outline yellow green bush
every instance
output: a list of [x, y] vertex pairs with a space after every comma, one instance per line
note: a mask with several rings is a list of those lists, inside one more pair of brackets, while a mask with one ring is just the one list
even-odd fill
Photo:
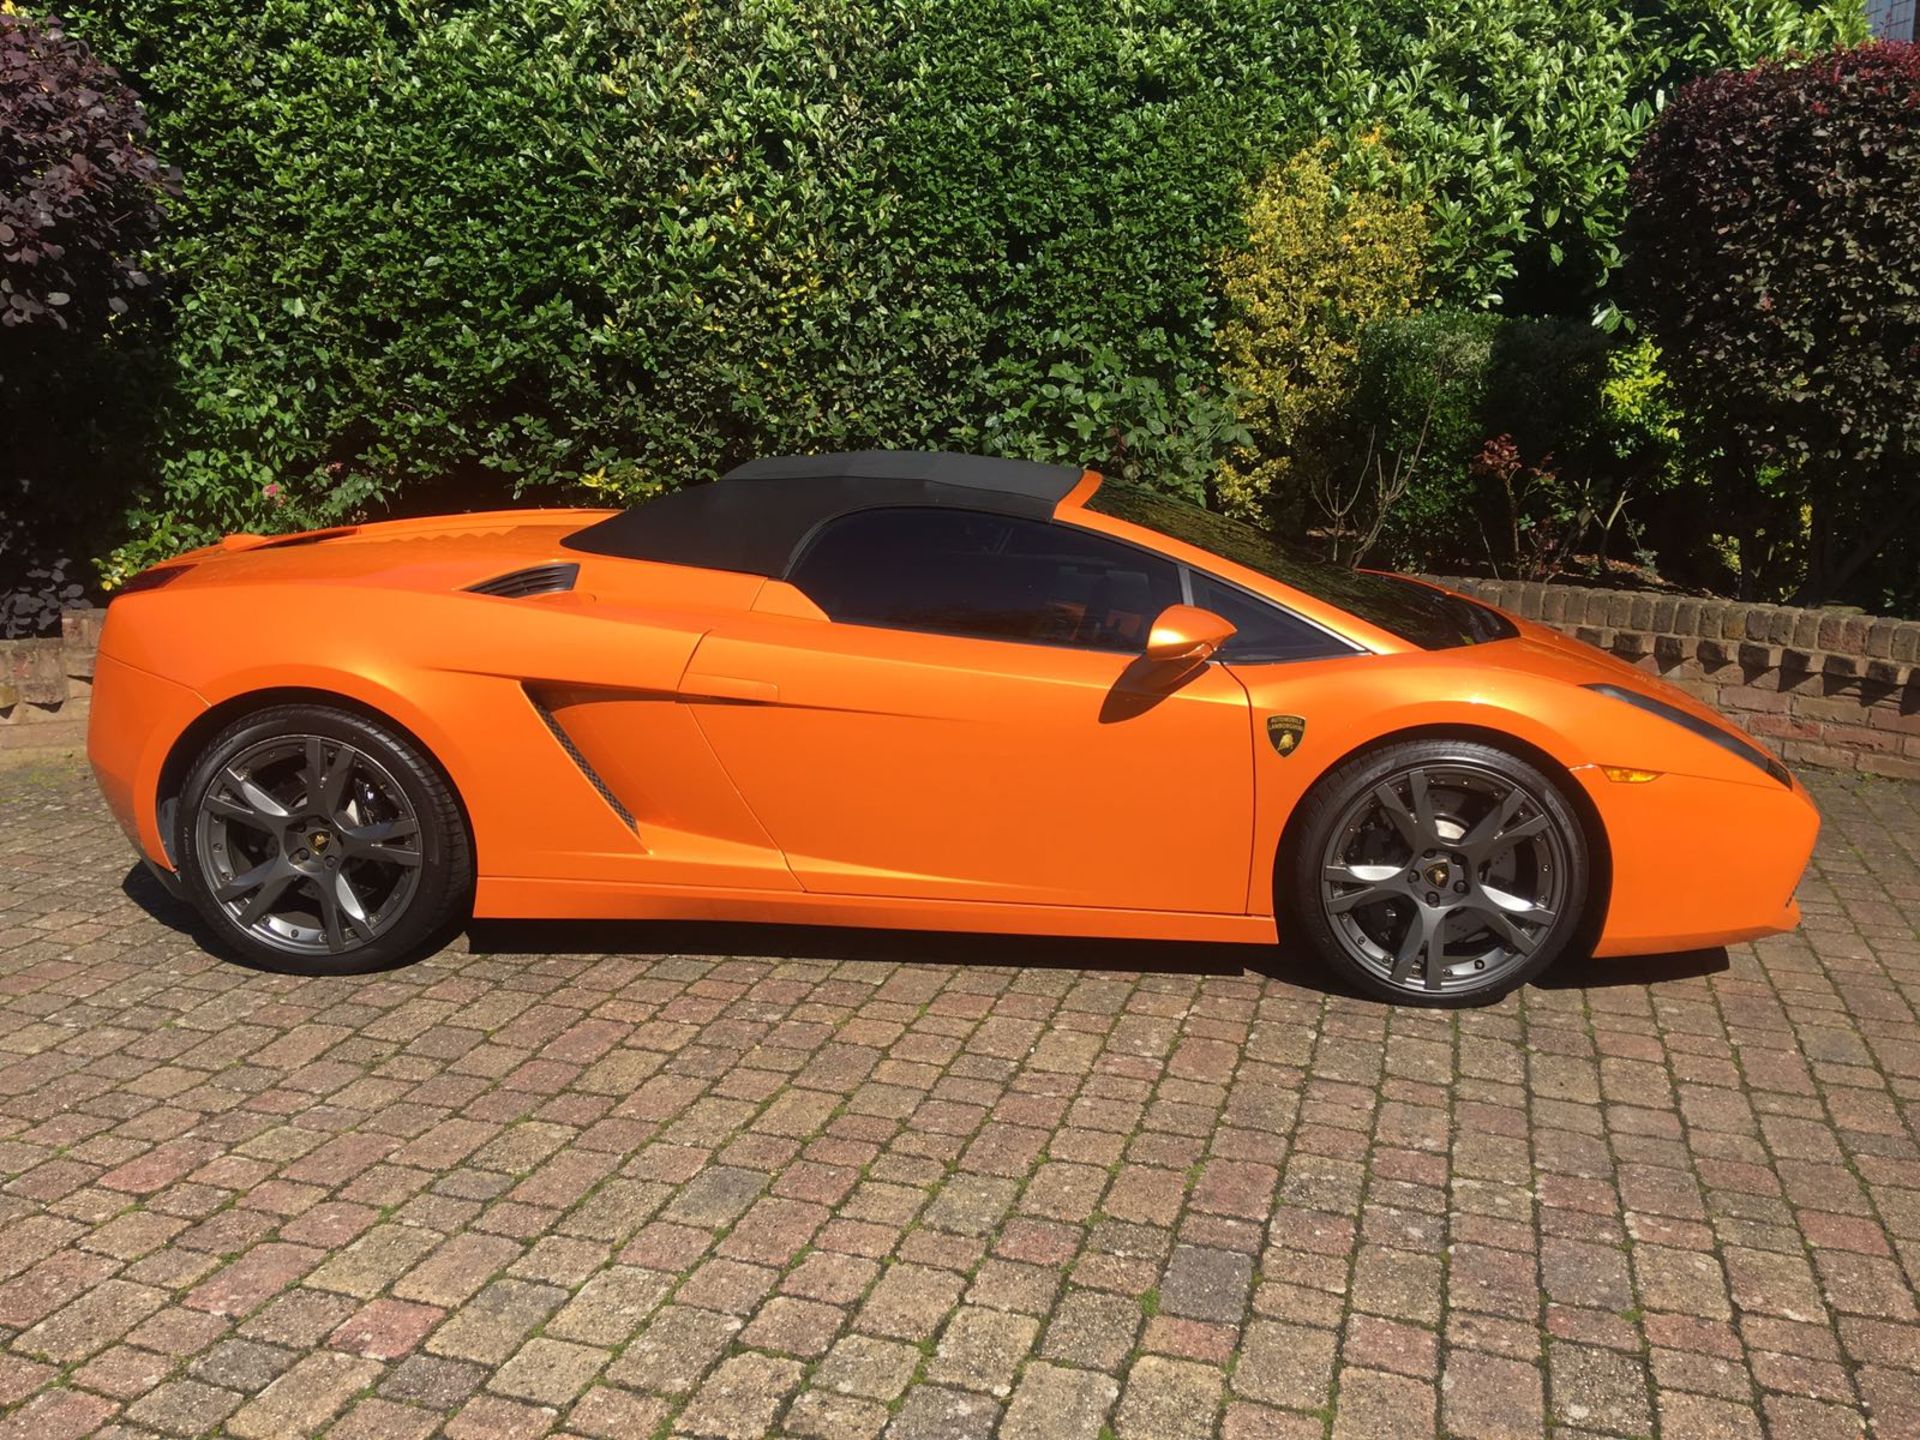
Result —
[[1429, 227], [1424, 208], [1379, 193], [1351, 189], [1344, 183], [1330, 143], [1324, 139], [1294, 154], [1257, 184], [1247, 204], [1247, 241], [1219, 260], [1220, 289], [1229, 311], [1216, 336], [1223, 379], [1240, 393], [1240, 417], [1251, 441], [1230, 454], [1216, 476], [1215, 504], [1229, 513], [1247, 516], [1267, 511], [1284, 491], [1294, 439], [1345, 396], [1364, 328], [1379, 319], [1406, 313], [1422, 298]]

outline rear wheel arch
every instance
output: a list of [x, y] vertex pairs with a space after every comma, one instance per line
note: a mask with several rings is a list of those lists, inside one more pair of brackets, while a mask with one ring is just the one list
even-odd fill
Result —
[[[1561, 760], [1537, 745], [1505, 731], [1463, 723], [1435, 723], [1407, 727], [1379, 734], [1338, 756], [1323, 767], [1314, 784], [1354, 760], [1398, 744], [1419, 741], [1468, 741], [1507, 751], [1533, 766], [1553, 781], [1580, 822], [1589, 852], [1589, 882], [1584, 923], [1579, 939], [1582, 944], [1598, 939], [1610, 904], [1613, 873], [1611, 845], [1604, 822], [1587, 791]], [[1284, 927], [1286, 916], [1283, 876], [1295, 859], [1303, 823], [1302, 806], [1297, 804], [1286, 820], [1274, 854], [1270, 879], [1276, 922]]]
[[178, 868], [178, 858], [172, 852], [177, 806], [183, 787], [198, 757], [212, 740], [234, 722], [255, 713], [286, 705], [319, 706], [347, 712], [392, 730], [407, 741], [433, 766], [453, 797], [477, 861], [478, 839], [464, 796], [448, 765], [418, 731], [378, 706], [335, 691], [309, 687], [287, 686], [248, 691], [224, 698], [201, 713], [177, 736], [159, 770], [155, 798], [158, 829], [169, 860]]

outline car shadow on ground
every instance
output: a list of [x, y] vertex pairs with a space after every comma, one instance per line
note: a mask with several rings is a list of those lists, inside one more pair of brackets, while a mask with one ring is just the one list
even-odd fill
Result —
[[[1351, 996], [1359, 994], [1297, 947], [1088, 938], [1061, 938], [728, 922], [474, 921], [468, 928], [469, 947], [475, 954], [659, 954], [961, 965], [1227, 976], [1249, 973], [1307, 989]], [[1630, 958], [1567, 958], [1534, 983], [1553, 990], [1640, 986], [1719, 973], [1730, 967], [1726, 949], [1718, 948]]]
[[1724, 946], [1686, 951], [1631, 957], [1583, 957], [1562, 959], [1534, 983], [1538, 988], [1554, 990], [1615, 988], [1625, 986], [1647, 987], [1662, 982], [1705, 977], [1730, 970], [1730, 957]]
[[1226, 975], [1263, 968], [1273, 960], [1272, 947], [1112, 939], [1065, 938], [739, 922], [677, 921], [474, 921], [467, 930], [470, 950], [485, 954], [648, 954], [1013, 967]]
[[216, 934], [189, 902], [170, 893], [145, 865], [135, 863], [122, 879], [121, 892], [151, 917], [191, 940], [202, 949], [225, 960], [235, 958], [220, 943]]
[[[1306, 989], [1352, 997], [1359, 994], [1294, 946], [1003, 935], [738, 922], [668, 921], [472, 921], [466, 932], [469, 952], [486, 956], [595, 955], [662, 955], [960, 965], [1217, 976], [1253, 974]], [[1630, 958], [1568, 958], [1534, 984], [1552, 990], [1639, 986], [1716, 974], [1730, 968], [1726, 949], [1718, 948]], [[173, 898], [143, 866], [134, 865], [122, 881], [122, 892], [149, 914], [214, 955], [234, 959], [189, 903]]]

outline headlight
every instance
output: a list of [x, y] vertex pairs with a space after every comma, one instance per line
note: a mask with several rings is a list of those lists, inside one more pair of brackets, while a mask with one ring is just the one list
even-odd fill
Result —
[[1645, 694], [1608, 683], [1593, 683], [1582, 687], [1623, 702], [1675, 724], [1757, 767], [1782, 784], [1791, 787], [1790, 774], [1783, 764], [1749, 741], [1692, 714]]

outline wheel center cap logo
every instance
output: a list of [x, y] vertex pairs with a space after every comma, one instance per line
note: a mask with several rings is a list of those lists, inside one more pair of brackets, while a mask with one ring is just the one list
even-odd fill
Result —
[[327, 832], [317, 831], [309, 835], [308, 842], [311, 849], [317, 852], [326, 850], [329, 846], [331, 837]]
[[1429, 884], [1435, 887], [1443, 886], [1448, 883], [1450, 876], [1450, 870], [1446, 863], [1442, 862], [1434, 864], [1427, 869], [1425, 876]]

